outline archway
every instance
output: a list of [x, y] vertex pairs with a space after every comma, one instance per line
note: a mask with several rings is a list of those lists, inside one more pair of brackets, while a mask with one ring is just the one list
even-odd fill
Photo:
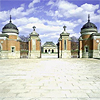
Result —
[[52, 48], [52, 53], [54, 53], [54, 50]]
[[47, 49], [46, 48], [45, 53], [47, 53]]
[[47, 51], [50, 52], [50, 49]]

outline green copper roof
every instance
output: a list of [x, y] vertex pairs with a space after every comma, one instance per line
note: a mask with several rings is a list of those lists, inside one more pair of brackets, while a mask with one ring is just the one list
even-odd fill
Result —
[[82, 31], [82, 29], [93, 28], [97, 29], [96, 25], [90, 22], [90, 15], [88, 15], [88, 22], [84, 25], [83, 26], [81, 29]]
[[43, 47], [56, 47], [56, 45], [51, 41], [46, 41], [48, 42], [44, 43]]
[[3, 29], [14, 29], [18, 30], [17, 27], [12, 23], [10, 22], [4, 26]]
[[2, 30], [3, 33], [17, 33], [18, 34], [19, 33], [17, 28], [16, 25], [13, 24], [11, 20], [11, 16], [10, 15], [10, 19], [9, 23], [4, 26]]

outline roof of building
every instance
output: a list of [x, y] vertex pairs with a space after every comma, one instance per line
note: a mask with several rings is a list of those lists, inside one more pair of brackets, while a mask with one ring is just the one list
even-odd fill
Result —
[[88, 15], [88, 22], [84, 25], [83, 26], [81, 29], [81, 30], [89, 28], [93, 28], [97, 29], [96, 25], [90, 22], [90, 15]]
[[16, 26], [11, 22], [10, 22], [4, 26], [3, 29], [14, 29], [18, 30]]
[[[17, 26], [12, 23], [12, 21], [11, 21], [11, 16], [10, 16], [10, 20], [8, 24], [5, 25], [2, 30], [3, 33], [6, 33], [7, 32], [7, 33], [15, 33], [15, 31], [13, 31], [13, 30], [16, 30], [16, 32], [18, 33], [18, 28], [16, 27]], [[9, 30], [6, 30], [6, 29], [9, 29]], [[14, 29], [12, 30], [12, 29]], [[5, 31], [6, 30], [6, 31]]]
[[51, 41], [46, 41], [48, 42], [44, 43], [43, 47], [56, 47], [56, 45]]

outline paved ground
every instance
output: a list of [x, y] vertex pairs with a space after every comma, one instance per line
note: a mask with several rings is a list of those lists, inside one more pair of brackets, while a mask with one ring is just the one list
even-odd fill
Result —
[[94, 59], [76, 59], [72, 58], [74, 59], [8, 59], [0, 60], [0, 100], [100, 100], [100, 60]]
[[42, 58], [58, 58], [58, 54], [42, 54]]

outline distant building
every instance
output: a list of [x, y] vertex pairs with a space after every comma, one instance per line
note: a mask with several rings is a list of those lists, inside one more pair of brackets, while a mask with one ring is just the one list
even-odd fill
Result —
[[46, 41], [48, 42], [44, 43], [43, 47], [42, 45], [43, 51], [43, 53], [53, 53], [57, 52], [57, 46], [51, 41]]
[[88, 15], [88, 22], [84, 25], [83, 26], [81, 29], [81, 35], [79, 39], [79, 57], [82, 58], [100, 58], [100, 32], [99, 34], [96, 26], [96, 25], [90, 22], [90, 15]]

